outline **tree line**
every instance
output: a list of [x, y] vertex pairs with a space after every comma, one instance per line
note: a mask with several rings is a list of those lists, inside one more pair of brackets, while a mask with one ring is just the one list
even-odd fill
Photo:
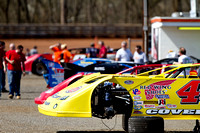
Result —
[[[143, 3], [142, 5], [143, 0], [0, 0], [0, 23], [6, 23], [10, 24], [15, 23], [46, 23], [50, 24], [59, 23], [66, 24], [87, 23], [94, 23], [111, 24], [115, 23], [135, 24], [142, 23], [143, 15]], [[190, 0], [148, 0], [149, 18], [156, 16], [170, 16], [174, 12], [189, 12], [190, 8]]]

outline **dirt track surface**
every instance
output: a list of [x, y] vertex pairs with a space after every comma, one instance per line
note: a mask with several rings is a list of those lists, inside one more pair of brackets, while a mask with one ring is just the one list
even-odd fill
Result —
[[[31, 75], [27, 75], [22, 78], [21, 85], [21, 92], [22, 100], [13, 99], [13, 100], [8, 99], [8, 94], [3, 92], [0, 102], [0, 132], [3, 133], [42, 133], [74, 133], [78, 132], [83, 133], [95, 133], [93, 132], [106, 133], [108, 132], [113, 133], [124, 133], [121, 124], [121, 116], [117, 116], [110, 120], [104, 120], [102, 121], [109, 126], [111, 128], [115, 128], [111, 131], [104, 125], [100, 119], [96, 118], [66, 118], [46, 116], [39, 113], [37, 109], [37, 105], [34, 102], [34, 98], [39, 96], [41, 92], [46, 90], [46, 84], [43, 78], [37, 76]], [[186, 120], [184, 121], [165, 121], [165, 131], [168, 133], [185, 133], [193, 130], [195, 125], [195, 121]], [[8, 85], [7, 88], [8, 90]]]

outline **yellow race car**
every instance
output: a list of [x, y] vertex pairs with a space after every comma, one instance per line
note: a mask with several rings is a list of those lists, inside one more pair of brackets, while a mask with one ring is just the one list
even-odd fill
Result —
[[137, 75], [115, 74], [103, 74], [97, 73], [86, 76], [75, 82], [69, 86], [50, 97], [43, 103], [45, 104], [38, 105], [39, 112], [46, 115], [61, 117], [98, 117], [103, 119], [105, 118], [109, 119], [118, 114], [123, 114], [123, 128], [127, 131], [132, 132], [133, 130], [137, 132], [164, 132], [164, 123], [163, 119], [196, 119], [200, 118], [200, 108], [199, 104], [200, 86], [200, 82], [198, 70], [199, 70], [200, 64], [182, 64], [180, 65], [173, 65], [160, 68], [145, 72]]

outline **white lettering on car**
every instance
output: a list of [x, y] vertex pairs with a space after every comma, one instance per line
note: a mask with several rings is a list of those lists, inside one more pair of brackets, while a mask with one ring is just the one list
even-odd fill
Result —
[[182, 112], [182, 115], [200, 115], [200, 110], [190, 109], [170, 109], [172, 110], [166, 109], [159, 109], [161, 110], [155, 109], [148, 109], [147, 111], [146, 109], [146, 114], [151, 115], [158, 115], [156, 114], [163, 115], [167, 115], [171, 113], [173, 115], [180, 115]]

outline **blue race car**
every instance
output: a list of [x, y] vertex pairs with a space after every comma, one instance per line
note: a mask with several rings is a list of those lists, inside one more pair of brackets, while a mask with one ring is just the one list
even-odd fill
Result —
[[47, 69], [47, 70], [43, 75], [47, 83], [49, 88], [53, 87], [60, 83], [66, 79], [78, 73], [84, 72], [84, 74], [94, 73], [99, 72], [103, 74], [114, 74], [118, 72], [122, 71], [128, 68], [130, 68], [134, 66], [140, 65], [142, 64], [138, 64], [131, 62], [118, 62], [107, 59], [97, 58], [84, 58], [86, 59], [82, 59], [72, 62], [74, 63], [65, 63], [61, 64], [61, 65], [55, 62], [45, 59], [41, 59], [41, 60], [45, 65]]

